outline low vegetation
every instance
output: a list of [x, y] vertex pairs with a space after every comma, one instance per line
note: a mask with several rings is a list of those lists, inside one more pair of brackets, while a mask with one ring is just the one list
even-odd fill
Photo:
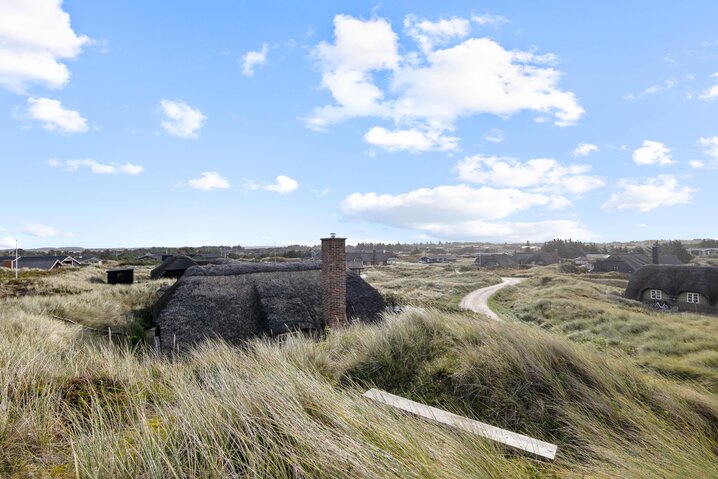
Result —
[[[0, 299], [0, 477], [147, 477], [270, 477], [274, 478], [331, 477], [473, 478], [540, 477], [718, 477], [718, 400], [697, 384], [679, 384], [643, 370], [617, 348], [607, 353], [519, 322], [493, 322], [471, 315], [410, 306], [377, 325], [357, 325], [330, 332], [319, 341], [294, 335], [280, 342], [260, 339], [241, 349], [210, 341], [187, 356], [174, 361], [154, 358], [147, 349], [116, 337], [111, 345], [105, 336], [53, 318], [59, 311], [96, 328], [131, 328], [134, 311], [149, 307], [157, 282], [114, 287], [100, 283], [101, 270], [91, 268], [33, 280], [32, 295]], [[547, 463], [510, 452], [479, 438], [402, 414], [361, 398], [362, 391], [373, 386], [560, 445], [556, 463]], [[431, 294], [441, 289], [407, 282], [407, 289], [387, 289], [399, 293], [433, 291], [420, 299], [431, 303]], [[391, 269], [369, 272], [369, 278], [392, 285]], [[454, 275], [445, 281], [450, 290], [471, 286]], [[559, 278], [546, 282], [537, 276], [527, 282], [539, 290]], [[466, 272], [489, 284], [492, 274]]]
[[366, 280], [381, 291], [390, 303], [400, 305], [410, 305], [435, 308], [447, 311], [460, 311], [458, 306], [464, 296], [475, 289], [501, 282], [500, 276], [493, 272], [477, 269], [472, 262], [464, 260], [464, 262], [445, 264], [422, 264], [401, 262], [393, 265], [365, 270]]
[[560, 334], [576, 342], [587, 343], [592, 347], [604, 351], [619, 350], [645, 369], [675, 380], [698, 383], [718, 394], [718, 318], [709, 316], [684, 313], [667, 313], [652, 311], [638, 302], [628, 300], [622, 297], [627, 281], [622, 275], [558, 274], [555, 269], [541, 269], [530, 279], [518, 286], [503, 290], [493, 300], [513, 318], [538, 325], [545, 330]]

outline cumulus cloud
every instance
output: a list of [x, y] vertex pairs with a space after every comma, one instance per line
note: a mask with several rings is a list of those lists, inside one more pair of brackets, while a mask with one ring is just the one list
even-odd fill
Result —
[[112, 163], [100, 163], [92, 159], [71, 159], [64, 162], [56, 159], [51, 159], [47, 162], [49, 166], [63, 168], [68, 171], [77, 171], [82, 167], [87, 167], [94, 174], [118, 174], [137, 175], [144, 171], [142, 166], [129, 163], [122, 164]]
[[59, 236], [61, 233], [54, 227], [38, 223], [30, 223], [25, 226], [24, 231], [26, 233], [36, 237], [52, 237]]
[[584, 157], [594, 152], [598, 152], [599, 150], [598, 146], [588, 143], [579, 143], [577, 147], [573, 151], [572, 153], [574, 157]]
[[634, 162], [639, 165], [651, 165], [655, 164], [660, 165], [669, 165], [676, 162], [671, 157], [671, 150], [664, 144], [660, 142], [648, 140], [644, 140], [642, 146], [635, 150], [632, 157]]
[[437, 237], [457, 239], [476, 238], [502, 240], [548, 239], [555, 237], [589, 238], [592, 234], [577, 222], [572, 220], [553, 220], [534, 222], [508, 222], [498, 221], [516, 212], [539, 206], [551, 206], [553, 200], [550, 196], [523, 192], [516, 189], [498, 189], [487, 187], [475, 188], [464, 185], [417, 189], [408, 193], [396, 195], [369, 193], [355, 193], [347, 197], [341, 205], [343, 213], [348, 216], [398, 227], [420, 230]]
[[457, 137], [445, 136], [436, 131], [424, 131], [414, 128], [403, 130], [390, 130], [380, 127], [373, 127], [365, 134], [364, 138], [367, 143], [383, 148], [389, 151], [397, 151], [404, 150], [414, 152], [435, 151], [448, 151], [457, 149], [459, 140]]
[[280, 175], [275, 178], [275, 183], [267, 185], [261, 187], [263, 190], [275, 192], [281, 194], [286, 194], [296, 190], [299, 186], [299, 183], [295, 180], [285, 175]]
[[[718, 99], [718, 84], [711, 87], [703, 92], [698, 98], [704, 101], [713, 101]], [[711, 77], [718, 80], [718, 73], [714, 73]]]
[[521, 162], [513, 158], [476, 155], [465, 158], [458, 163], [456, 168], [460, 180], [500, 187], [527, 189], [532, 192], [560, 194], [582, 194], [605, 185], [604, 179], [586, 174], [592, 169], [590, 165], [561, 165], [556, 159], [531, 159], [525, 162]]
[[230, 183], [216, 172], [202, 172], [200, 178], [188, 180], [189, 186], [194, 189], [198, 189], [208, 191], [215, 189], [225, 189], [230, 187]]
[[250, 51], [246, 53], [243, 57], [242, 74], [249, 77], [253, 76], [255, 72], [255, 67], [263, 65], [267, 62], [268, 44], [263, 42], [261, 50], [257, 51]]
[[174, 101], [162, 99], [160, 105], [165, 118], [161, 122], [162, 127], [169, 133], [174, 136], [185, 139], [197, 138], [199, 131], [207, 117], [198, 109], [194, 109], [185, 103], [180, 101]]
[[47, 98], [34, 98], [32, 97], [27, 99], [27, 114], [30, 119], [40, 121], [44, 129], [51, 131], [57, 131], [68, 134], [77, 133], [85, 133], [88, 129], [87, 120], [81, 116], [79, 112], [64, 108], [60, 101]]
[[657, 208], [690, 203], [692, 199], [692, 194], [697, 190], [687, 187], [680, 187], [674, 175], [660, 175], [649, 179], [642, 184], [630, 179], [620, 179], [619, 186], [623, 190], [613, 194], [609, 200], [601, 206], [605, 209], [634, 209], [644, 213]]
[[10, 236], [6, 236], [4, 237], [0, 237], [0, 248], [5, 249], [14, 249], [18, 243], [16, 243], [16, 238]]
[[458, 17], [453, 17], [449, 19], [441, 19], [437, 22], [433, 22], [424, 19], [420, 20], [414, 15], [408, 15], [404, 21], [404, 26], [408, 34], [419, 46], [422, 51], [426, 54], [430, 53], [436, 45], [443, 45], [456, 38], [462, 38], [469, 34], [470, 22], [466, 19]]
[[0, 85], [12, 90], [22, 92], [28, 83], [37, 83], [54, 88], [59, 88], [66, 84], [70, 75], [68, 68], [62, 61], [76, 58], [81, 52], [83, 47], [92, 41], [85, 35], [77, 35], [72, 28], [69, 15], [62, 9], [60, 0], [25, 0], [0, 2]]
[[701, 169], [705, 167], [706, 166], [705, 163], [699, 160], [691, 160], [689, 163], [692, 169]]
[[718, 167], [718, 136], [714, 136], [712, 137], [700, 137], [698, 144], [704, 148], [705, 154], [713, 159]]
[[[584, 112], [573, 93], [558, 88], [560, 73], [548, 65], [556, 60], [553, 55], [537, 55], [529, 51], [508, 50], [488, 38], [464, 38], [468, 33], [468, 21], [456, 17], [433, 22], [410, 16], [405, 21], [406, 33], [418, 43], [419, 49], [400, 54], [398, 37], [387, 20], [378, 17], [366, 21], [339, 14], [334, 20], [334, 43], [322, 42], [312, 51], [322, 72], [322, 87], [329, 90], [335, 100], [334, 104], [316, 108], [307, 120], [307, 126], [320, 131], [333, 124], [358, 117], [375, 117], [393, 121], [398, 131], [420, 130], [425, 135], [414, 135], [418, 142], [409, 150], [443, 149], [441, 144], [425, 147], [426, 138], [445, 139], [444, 132], [454, 130], [454, 125], [460, 117], [486, 113], [507, 117], [524, 110], [530, 110], [542, 115], [554, 115], [556, 125], [565, 126], [577, 122]], [[392, 141], [387, 146], [397, 149]]]

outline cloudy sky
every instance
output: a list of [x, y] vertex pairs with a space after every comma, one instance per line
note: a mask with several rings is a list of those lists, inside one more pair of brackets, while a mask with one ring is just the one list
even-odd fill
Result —
[[332, 231], [356, 241], [540, 241], [556, 237], [600, 241], [718, 236], [718, 29], [718, 2], [706, 1], [656, 8], [654, 2], [511, 2], [332, 2], [185, 2], [0, 0], [0, 164], [3, 173], [0, 247], [70, 245], [93, 247], [312, 243]]

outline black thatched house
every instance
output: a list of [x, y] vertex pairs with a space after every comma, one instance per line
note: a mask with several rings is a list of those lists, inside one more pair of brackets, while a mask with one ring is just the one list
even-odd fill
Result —
[[555, 264], [559, 262], [559, 258], [557, 254], [546, 252], [523, 252], [519, 253], [515, 253], [513, 256], [515, 262], [520, 265], [538, 265], [542, 266]]
[[385, 308], [382, 296], [354, 272], [347, 271], [343, 238], [330, 238], [341, 242], [341, 247], [328, 252], [330, 257], [337, 256], [340, 260], [325, 262], [265, 264], [232, 262], [227, 264], [190, 267], [178, 281], [161, 296], [153, 310], [154, 322], [159, 331], [161, 348], [164, 353], [184, 349], [206, 338], [218, 338], [236, 344], [256, 336], [273, 335], [297, 331], [319, 331], [328, 325], [334, 326], [346, 321], [347, 317], [366, 322], [377, 321]]
[[674, 255], [657, 255], [657, 253], [652, 257], [642, 253], [630, 253], [626, 254], [613, 254], [597, 263], [591, 271], [596, 273], [609, 272], [615, 271], [628, 274], [632, 274], [644, 266], [652, 264], [669, 265], [681, 265], [682, 263], [678, 257]]
[[700, 267], [677, 265], [648, 265], [640, 268], [630, 278], [625, 294], [627, 298], [651, 304], [667, 305], [676, 310], [711, 313], [718, 314], [718, 267]]
[[165, 258], [161, 264], [152, 270], [150, 276], [152, 280], [163, 278], [178, 278], [182, 276], [189, 267], [198, 265], [217, 264], [223, 264], [231, 262], [231, 260], [222, 258], [218, 256], [207, 257], [201, 256], [194, 256], [192, 257], [180, 255], [181, 256], [169, 256]]
[[510, 255], [503, 253], [498, 253], [494, 254], [479, 254], [475, 260], [475, 264], [480, 267], [490, 268], [505, 267], [509, 267], [516, 266], [517, 262]]

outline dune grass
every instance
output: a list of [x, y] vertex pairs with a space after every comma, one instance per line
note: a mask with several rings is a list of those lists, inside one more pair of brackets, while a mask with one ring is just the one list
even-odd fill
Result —
[[365, 269], [366, 280], [381, 291], [387, 300], [397, 304], [427, 307], [456, 312], [460, 311], [458, 306], [462, 298], [473, 290], [501, 282], [500, 276], [493, 272], [478, 269], [470, 262], [448, 264], [444, 265], [434, 264], [427, 265], [416, 263], [401, 263], [392, 265]]
[[576, 342], [586, 343], [601, 350], [618, 349], [646, 369], [679, 381], [696, 382], [718, 393], [718, 317], [684, 313], [662, 313], [649, 310], [639, 303], [621, 297], [627, 282], [624, 278], [607, 275], [581, 275], [557, 274], [549, 269], [520, 285], [506, 289], [496, 295], [495, 301], [519, 320], [536, 324], [549, 331], [563, 335]]
[[[89, 295], [83, 315], [95, 319], [106, 313], [117, 321], [136, 308], [149, 306], [151, 286], [142, 284], [116, 288], [91, 281], [98, 273], [87, 270], [43, 279], [37, 289], [48, 293], [0, 300], [0, 477], [114, 478], [241, 477], [293, 478], [386, 477], [416, 478], [597, 477], [718, 477], [718, 402], [713, 394], [698, 385], [683, 385], [643, 371], [622, 351], [604, 352], [522, 323], [487, 321], [475, 316], [411, 307], [377, 325], [357, 325], [329, 332], [321, 341], [293, 335], [281, 341], [257, 340], [241, 349], [209, 341], [187, 356], [173, 361], [155, 358], [144, 347], [120, 341], [110, 347], [107, 338], [53, 319], [41, 304], [61, 304], [76, 296]], [[362, 391], [373, 386], [560, 445], [556, 463], [546, 463], [508, 451], [476, 437], [409, 416], [361, 398]], [[70, 288], [75, 282], [80, 293], [58, 293], [61, 283]]]

